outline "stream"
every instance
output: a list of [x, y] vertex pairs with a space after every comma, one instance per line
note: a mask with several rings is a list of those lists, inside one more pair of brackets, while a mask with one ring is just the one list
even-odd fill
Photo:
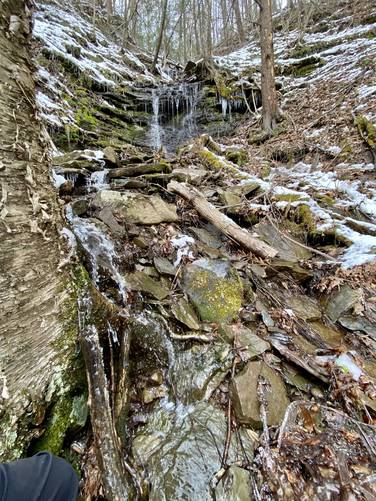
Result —
[[[129, 265], [125, 251], [130, 235], [114, 238], [103, 221], [103, 212], [95, 208], [96, 200], [112, 188], [109, 171], [102, 163], [101, 168], [86, 178], [86, 184], [80, 188], [80, 195], [67, 205], [67, 218], [81, 250], [83, 261], [93, 283], [106, 304], [116, 306], [118, 313], [110, 321], [104, 313], [101, 322], [107, 332], [100, 337], [108, 340], [103, 347], [104, 357], [113, 357], [112, 366], [117, 367], [116, 361], [122, 336], [126, 335], [130, 342], [127, 376], [128, 381], [129, 401], [124, 432], [129, 441], [128, 452], [138, 473], [149, 486], [149, 500], [193, 499], [198, 500], [214, 499], [215, 484], [212, 480], [221, 467], [227, 432], [226, 413], [209, 401], [231, 368], [233, 359], [231, 345], [220, 338], [212, 338], [211, 326], [198, 323], [198, 319], [180, 292], [175, 298], [151, 298], [141, 286], [138, 293], [129, 281]], [[197, 106], [202, 95], [201, 83], [188, 86], [182, 85], [150, 91], [153, 115], [147, 141], [155, 151], [162, 146], [170, 153], [180, 144], [199, 131], [196, 121]], [[189, 246], [195, 244], [195, 239], [178, 233], [172, 240], [177, 256], [173, 263], [168, 262], [168, 269], [154, 268], [158, 254], [152, 244], [135, 267], [155, 279], [157, 274], [164, 287], [170, 288], [179, 272], [182, 259], [190, 255]], [[242, 431], [233, 436], [228, 453], [228, 462], [240, 464], [249, 461], [253, 453], [254, 441]], [[204, 342], [184, 341], [184, 334], [194, 334], [193, 339], [199, 339], [201, 335]], [[124, 318], [128, 319], [127, 333], [117, 327]], [[77, 209], [82, 203], [92, 207], [83, 215]], [[110, 372], [107, 376], [111, 388], [117, 376]], [[77, 175], [68, 175], [73, 183], [77, 181]], [[81, 302], [81, 308], [85, 308], [86, 302]]]

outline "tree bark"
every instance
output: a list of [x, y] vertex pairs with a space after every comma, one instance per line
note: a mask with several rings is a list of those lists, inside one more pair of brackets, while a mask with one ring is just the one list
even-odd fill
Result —
[[167, 189], [180, 195], [192, 203], [193, 207], [206, 219], [227, 236], [231, 238], [245, 247], [256, 255], [265, 258], [272, 258], [277, 255], [277, 251], [267, 244], [251, 236], [248, 231], [242, 228], [221, 212], [209, 202], [205, 198], [198, 190], [184, 183], [180, 183], [172, 181], [167, 185]]
[[278, 109], [277, 96], [275, 84], [274, 59], [273, 37], [272, 16], [272, 0], [257, 0], [260, 10], [260, 35], [262, 76], [261, 78], [262, 110], [263, 128], [270, 133], [276, 127], [278, 116]]
[[235, 15], [238, 33], [240, 42], [243, 43], [245, 42], [245, 35], [241, 13], [239, 2], [239, 0], [234, 0], [233, 6], [234, 6]]
[[[56, 191], [51, 184], [48, 136], [37, 117], [30, 51], [31, 25], [31, 0], [1, 0], [0, 5], [0, 224], [0, 394], [0, 459], [13, 459], [21, 454], [43, 419], [45, 397], [56, 387], [62, 389], [65, 366], [68, 362], [71, 351], [76, 349], [77, 334], [75, 302], [72, 295], [64, 285], [68, 283], [67, 273], [63, 270], [59, 271], [59, 259], [62, 252], [59, 230], [63, 226]], [[71, 322], [69, 337], [67, 333], [67, 322]]]
[[151, 69], [153, 71], [155, 71], [156, 66], [161, 48], [165, 29], [166, 25], [167, 15], [168, 0], [163, 0], [163, 6], [161, 22], [160, 29], [157, 42], [156, 49]]

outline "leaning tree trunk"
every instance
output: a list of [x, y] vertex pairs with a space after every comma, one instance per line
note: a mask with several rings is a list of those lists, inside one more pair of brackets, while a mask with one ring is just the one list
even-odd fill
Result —
[[276, 126], [278, 115], [278, 109], [277, 96], [275, 84], [274, 59], [273, 37], [272, 16], [272, 0], [256, 0], [260, 9], [260, 34], [262, 77], [261, 82], [263, 128], [270, 133]]
[[70, 282], [65, 270], [59, 272], [59, 260], [61, 253], [59, 232], [62, 222], [57, 196], [50, 180], [50, 165], [48, 151], [48, 137], [37, 117], [35, 103], [35, 93], [30, 54], [31, 22], [31, 0], [0, 0], [0, 227], [0, 459], [12, 459], [23, 453], [31, 438], [38, 434], [38, 426], [42, 426], [47, 406], [51, 410], [61, 396], [63, 388], [67, 389], [64, 368], [73, 361], [70, 357], [76, 347], [77, 335], [75, 301], [66, 286]]

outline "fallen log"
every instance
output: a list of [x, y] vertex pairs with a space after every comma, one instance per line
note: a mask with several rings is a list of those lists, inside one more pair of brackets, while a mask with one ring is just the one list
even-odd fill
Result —
[[135, 176], [152, 173], [172, 173], [172, 167], [169, 163], [163, 162], [159, 162], [152, 164], [143, 164], [129, 165], [122, 167], [110, 170], [108, 175], [110, 179], [117, 178]]
[[209, 202], [206, 199], [198, 190], [184, 183], [179, 183], [175, 181], [171, 181], [167, 186], [168, 191], [174, 192], [180, 195], [187, 200], [192, 203], [193, 207], [206, 219], [215, 226], [223, 233], [245, 247], [256, 255], [265, 258], [272, 258], [277, 255], [277, 251], [272, 247], [258, 239], [251, 236], [247, 230], [241, 227], [228, 217], [222, 213]]
[[99, 342], [98, 334], [94, 326], [89, 325], [81, 332], [80, 339], [80, 343], [86, 366], [88, 383], [91, 421], [96, 448], [96, 453], [98, 462], [102, 475], [102, 480], [106, 498], [115, 501], [121, 501], [129, 498], [129, 486], [125, 474], [125, 466], [120, 447], [120, 442], [115, 429], [113, 421], [109, 398], [107, 377], [106, 376], [102, 358], [102, 349]]

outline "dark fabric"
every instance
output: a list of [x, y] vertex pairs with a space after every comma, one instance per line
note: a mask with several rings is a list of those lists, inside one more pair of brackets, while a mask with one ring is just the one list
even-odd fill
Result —
[[24, 459], [5, 464], [0, 464], [0, 501], [76, 501], [78, 493], [78, 479], [76, 474], [70, 464], [63, 459], [52, 455], [47, 452], [41, 452], [30, 458]]

